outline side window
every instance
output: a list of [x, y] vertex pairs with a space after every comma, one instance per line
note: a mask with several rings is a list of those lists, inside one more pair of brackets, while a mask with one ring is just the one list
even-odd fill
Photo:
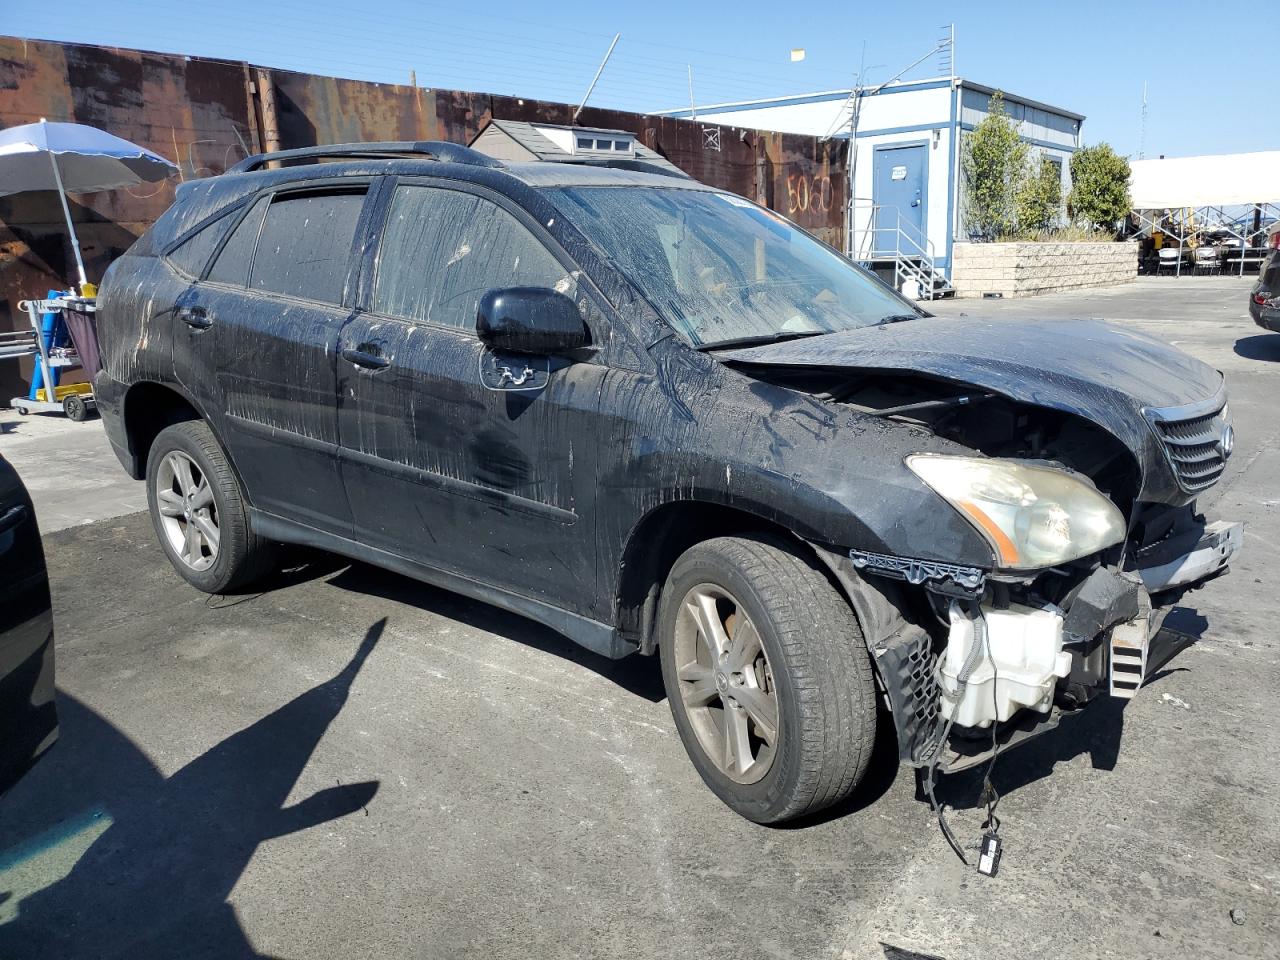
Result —
[[243, 286], [247, 284], [250, 266], [268, 198], [261, 198], [252, 208], [235, 229], [218, 255], [208, 275], [206, 280]]
[[199, 278], [213, 253], [236, 219], [234, 215], [229, 213], [207, 225], [186, 240], [167, 255], [168, 261], [182, 273], [191, 278]]
[[546, 286], [574, 296], [574, 279], [535, 236], [512, 215], [487, 199], [463, 192], [429, 187], [405, 186], [396, 189], [380, 247], [372, 307], [376, 313], [474, 330], [478, 301], [489, 289], [512, 286]]
[[249, 288], [340, 304], [351, 261], [352, 247], [365, 194], [361, 191], [323, 192], [277, 196], [270, 205], [258, 241], [249, 283]]

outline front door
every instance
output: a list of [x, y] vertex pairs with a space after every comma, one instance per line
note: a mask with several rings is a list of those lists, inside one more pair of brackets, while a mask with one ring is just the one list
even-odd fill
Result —
[[343, 330], [339, 347], [339, 428], [344, 474], [357, 540], [438, 569], [529, 596], [581, 614], [593, 605], [596, 582], [594, 539], [588, 522], [594, 502], [596, 450], [601, 437], [598, 407], [604, 366], [554, 357], [526, 375], [524, 363], [508, 362], [516, 381], [486, 375], [501, 367], [475, 336], [476, 303], [488, 289], [515, 286], [554, 287], [573, 294], [571, 273], [535, 234], [537, 227], [520, 211], [492, 195], [463, 188], [404, 183], [395, 189], [387, 213], [368, 304]]
[[349, 537], [351, 519], [337, 457], [336, 357], [339, 332], [352, 311], [343, 304], [356, 261], [353, 252], [367, 187], [345, 186], [315, 186], [261, 197], [233, 230], [203, 279], [192, 286], [177, 304], [174, 337], [175, 372], [179, 380], [206, 411], [242, 479], [252, 505], [266, 512]]
[[923, 144], [894, 147], [876, 147], [874, 154], [873, 177], [873, 201], [876, 208], [874, 250], [876, 255], [883, 256], [895, 253], [917, 257], [924, 253], [926, 232], [927, 170], [928, 147]]

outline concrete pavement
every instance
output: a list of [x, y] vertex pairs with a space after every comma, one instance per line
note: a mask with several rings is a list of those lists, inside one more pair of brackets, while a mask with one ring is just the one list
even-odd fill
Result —
[[[190, 589], [168, 568], [143, 513], [69, 526], [46, 537], [55, 599], [63, 740], [0, 804], [0, 956], [352, 957], [871, 958], [1271, 957], [1280, 938], [1280, 742], [1275, 719], [1280, 660], [1274, 626], [1280, 530], [1280, 423], [1275, 414], [1280, 338], [1252, 327], [1244, 308], [1248, 283], [1228, 278], [1159, 278], [1099, 292], [1015, 301], [942, 303], [937, 312], [1109, 317], [1177, 343], [1227, 372], [1239, 442], [1227, 476], [1207, 504], [1216, 515], [1247, 520], [1246, 551], [1231, 573], [1187, 597], [1165, 640], [1186, 648], [1128, 705], [1103, 701], [1051, 734], [1003, 757], [995, 772], [1006, 853], [997, 879], [966, 871], [948, 850], [909, 776], [882, 757], [858, 802], [817, 822], [782, 831], [755, 826], [728, 812], [698, 780], [676, 737], [653, 660], [605, 661], [524, 620], [372, 568], [306, 555], [260, 593], [211, 599]], [[979, 838], [978, 777], [945, 782], [952, 826], [966, 844]], [[35, 450], [17, 466], [29, 484], [44, 473]], [[98, 458], [90, 432], [71, 435]], [[53, 514], [78, 517], [73, 498]]]
[[0, 409], [0, 453], [18, 470], [31, 494], [42, 532], [49, 533], [72, 526], [124, 515], [146, 509], [146, 495], [144, 485], [131, 479], [121, 467], [96, 416], [78, 424], [59, 414], [38, 412], [23, 416], [12, 409]]

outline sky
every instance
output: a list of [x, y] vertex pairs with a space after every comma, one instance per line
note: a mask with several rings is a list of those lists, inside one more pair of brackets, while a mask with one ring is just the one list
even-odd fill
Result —
[[[1280, 136], [1266, 82], [1267, 60], [1249, 54], [1251, 28], [1262, 27], [1268, 1], [1245, 4], [1196, 0], [944, 3], [933, 2], [814, 4], [633, 0], [623, 3], [534, 3], [499, 0], [445, 3], [404, 0], [221, 0], [199, 4], [177, 0], [69, 0], [41, 4], [0, 0], [0, 34], [79, 42], [251, 61], [259, 65], [382, 82], [407, 83], [413, 70], [420, 85], [574, 102], [580, 101], [615, 32], [622, 36], [590, 100], [593, 105], [640, 112], [688, 107], [691, 67], [694, 101], [703, 104], [847, 88], [860, 73], [872, 85], [888, 79], [932, 48], [954, 22], [957, 75], [1086, 115], [1085, 142], [1106, 141], [1131, 158], [1280, 149]], [[940, 75], [947, 69], [935, 56], [906, 75], [911, 78]], [[1148, 86], [1145, 139], [1141, 119], [1144, 81]], [[805, 48], [805, 60], [791, 63], [791, 48]]]

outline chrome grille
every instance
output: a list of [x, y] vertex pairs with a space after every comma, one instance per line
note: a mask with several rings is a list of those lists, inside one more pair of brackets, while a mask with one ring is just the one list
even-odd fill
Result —
[[1205, 404], [1198, 404], [1193, 408], [1168, 409], [1149, 411], [1152, 421], [1180, 487], [1187, 493], [1200, 492], [1212, 486], [1224, 472], [1230, 449], [1226, 439], [1229, 419], [1224, 395], [1219, 395], [1220, 402], [1205, 412]]

